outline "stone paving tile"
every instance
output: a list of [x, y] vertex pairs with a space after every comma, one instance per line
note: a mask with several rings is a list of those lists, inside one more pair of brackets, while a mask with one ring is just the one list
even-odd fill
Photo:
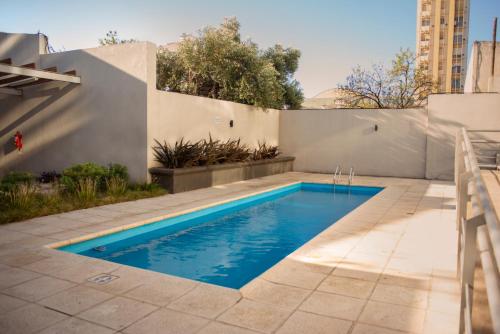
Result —
[[277, 283], [284, 284], [307, 289], [315, 289], [328, 274], [313, 271], [304, 265], [294, 261], [294, 262], [281, 263], [269, 269], [269, 270], [262, 274], [262, 278]]
[[371, 299], [376, 301], [395, 304], [425, 309], [427, 307], [428, 295], [428, 291], [393, 285], [383, 284], [377, 284], [373, 293]]
[[358, 323], [359, 324], [356, 324], [351, 334], [399, 334], [406, 333], [408, 332], [404, 332], [375, 326]]
[[258, 331], [266, 333], [270, 333], [274, 331], [287, 319], [291, 312], [265, 303], [260, 303], [246, 299], [243, 299], [219, 317], [217, 320], [230, 324]]
[[259, 332], [256, 332], [251, 330], [233, 326], [218, 322], [211, 322], [210, 324], [205, 327], [200, 331], [196, 334], [255, 334]]
[[369, 281], [357, 279], [338, 276], [329, 276], [320, 285], [317, 290], [320, 291], [332, 293], [363, 299], [367, 299], [370, 295], [375, 285], [375, 283]]
[[208, 318], [215, 318], [240, 300], [241, 296], [240, 292], [238, 290], [230, 289], [208, 284], [201, 284], [183, 296], [168, 305], [168, 308], [187, 313]]
[[0, 294], [0, 315], [9, 312], [18, 308], [22, 306], [26, 305], [27, 302], [20, 299], [9, 296], [8, 295]]
[[428, 334], [455, 334], [459, 332], [459, 319], [454, 315], [447, 314], [435, 312], [429, 312], [429, 310], [426, 314], [424, 325], [423, 333]]
[[244, 298], [267, 303], [283, 308], [294, 309], [298, 307], [306, 298], [310, 294], [310, 290], [308, 290], [290, 286], [278, 284], [257, 278], [246, 285], [240, 290]]
[[43, 329], [58, 322], [68, 318], [67, 316], [55, 311], [50, 310], [35, 304], [30, 304], [6, 314], [0, 315], [0, 328], [2, 334], [29, 334]]
[[425, 316], [425, 311], [419, 309], [403, 306], [377, 302], [369, 301], [362, 313], [359, 319], [359, 322], [392, 329], [414, 333], [421, 333], [423, 328]]
[[276, 333], [279, 334], [302, 334], [306, 333], [325, 334], [347, 334], [352, 324], [352, 322], [344, 320], [332, 318], [304, 312], [298, 311], [294, 313]]
[[106, 300], [113, 298], [113, 295], [100, 291], [82, 286], [76, 286], [41, 300], [38, 303], [53, 309], [67, 314], [74, 315]]
[[125, 296], [152, 304], [161, 306], [165, 306], [186, 293], [196, 287], [199, 283], [191, 280], [164, 275], [166, 276], [162, 277], [145, 284], [133, 289], [125, 294]]
[[98, 305], [78, 315], [79, 318], [86, 320], [117, 330], [121, 330], [156, 310], [155, 306], [126, 298], [121, 297], [117, 297]]
[[300, 306], [300, 310], [317, 314], [350, 320], [356, 320], [361, 312], [363, 308], [365, 301], [360, 299], [321, 292], [315, 292]]
[[160, 309], [132, 325], [124, 330], [124, 333], [129, 334], [141, 334], [145, 333], [152, 334], [189, 334], [197, 332], [199, 330], [209, 322], [209, 320], [191, 315], [166, 309]]
[[6, 288], [17, 285], [22, 283], [36, 278], [41, 275], [33, 272], [17, 268], [7, 269], [2, 271], [0, 277], [0, 290], [6, 289]]
[[111, 334], [116, 332], [111, 329], [107, 328], [76, 318], [70, 318], [57, 323], [51, 327], [47, 328], [38, 334]]
[[5, 294], [25, 300], [33, 302], [67, 289], [76, 285], [70, 282], [46, 276], [43, 276], [1, 291]]
[[153, 280], [156, 275], [157, 278], [158, 273], [155, 273], [129, 267], [118, 267], [118, 269], [109, 273], [115, 276], [118, 276], [118, 278], [108, 283], [103, 285], [92, 282], [85, 282], [84, 285], [96, 289], [104, 291], [109, 293], [116, 294], [121, 294], [131, 290], [139, 286], [149, 282]]

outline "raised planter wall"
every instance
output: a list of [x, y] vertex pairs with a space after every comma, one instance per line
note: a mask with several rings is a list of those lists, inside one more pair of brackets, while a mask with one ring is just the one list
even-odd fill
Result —
[[153, 182], [157, 183], [166, 189], [171, 193], [176, 193], [230, 183], [255, 178], [292, 171], [293, 167], [294, 157], [278, 157], [273, 159], [216, 165], [175, 169], [171, 169], [160, 167], [154, 167], [149, 169]]

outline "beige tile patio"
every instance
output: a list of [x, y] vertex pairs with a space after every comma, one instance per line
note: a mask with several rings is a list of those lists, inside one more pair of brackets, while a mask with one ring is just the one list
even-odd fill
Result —
[[356, 324], [351, 334], [399, 334], [406, 333], [408, 332], [404, 332], [375, 326], [358, 323], [359, 324]]
[[32, 280], [1, 291], [5, 294], [22, 299], [33, 302], [67, 289], [76, 285], [70, 282], [46, 276], [43, 276]]
[[306, 333], [325, 334], [345, 334], [349, 332], [352, 322], [344, 320], [327, 317], [309, 313], [298, 311], [294, 313], [276, 333], [279, 334], [302, 334]]
[[8, 295], [0, 294], [0, 315], [9, 312], [18, 308], [22, 306], [26, 305], [27, 302], [20, 299], [9, 296]]
[[183, 296], [168, 305], [168, 308], [208, 318], [215, 318], [240, 300], [241, 296], [240, 292], [238, 290], [230, 289], [208, 284], [201, 284]]
[[325, 315], [342, 319], [353, 320], [357, 319], [363, 308], [364, 300], [345, 296], [321, 292], [314, 292], [300, 307], [299, 309], [305, 311], [321, 315]]
[[113, 297], [113, 295], [100, 291], [82, 286], [77, 286], [40, 300], [38, 303], [67, 314], [74, 315], [104, 301]]
[[338, 276], [329, 276], [321, 283], [317, 290], [320, 291], [338, 294], [356, 298], [365, 299], [369, 297], [375, 285], [375, 283], [369, 281]]
[[111, 334], [116, 332], [111, 329], [107, 328], [76, 318], [70, 318], [63, 321], [59, 322], [52, 326], [46, 329], [38, 334]]
[[272, 304], [284, 308], [294, 309], [299, 306], [306, 297], [310, 294], [310, 290], [274, 283], [258, 278], [249, 283], [240, 290], [243, 296], [243, 297], [257, 301]]
[[117, 297], [98, 305], [80, 314], [78, 317], [116, 330], [120, 330], [151, 313], [157, 309], [155, 306], [126, 298], [121, 297]]
[[246, 329], [218, 322], [212, 322], [196, 334], [254, 334], [259, 333], [248, 329]]
[[6, 314], [0, 315], [0, 327], [2, 334], [30, 334], [48, 327], [53, 324], [68, 318], [68, 317], [58, 312], [50, 310], [35, 304], [30, 304]]
[[165, 275], [165, 277], [159, 278], [133, 289], [125, 294], [125, 296], [160, 306], [164, 306], [183, 295], [197, 286], [199, 284], [194, 281]]
[[398, 305], [369, 301], [362, 313], [359, 319], [359, 322], [392, 329], [414, 333], [421, 333], [422, 331], [425, 317], [425, 312], [424, 310]]
[[143, 319], [137, 322], [124, 330], [124, 333], [131, 334], [142, 334], [146, 333], [151, 334], [188, 334], [195, 333], [209, 322], [209, 320], [202, 318], [166, 309], [161, 309], [149, 315]]
[[425, 319], [423, 333], [428, 334], [454, 334], [459, 332], [459, 322], [458, 313], [454, 314], [455, 315], [427, 311]]
[[269, 304], [256, 302], [247, 299], [243, 299], [219, 317], [217, 320], [230, 324], [258, 331], [266, 333], [270, 333], [277, 329], [285, 320], [291, 312]]
[[428, 295], [428, 291], [393, 285], [383, 284], [379, 283], [376, 287], [371, 298], [373, 300], [382, 302], [395, 304], [425, 309], [427, 306]]
[[2, 271], [0, 275], [0, 290], [28, 281], [35, 278], [40, 277], [40, 274], [25, 270], [16, 268], [7, 269]]
[[[307, 289], [315, 289], [328, 274], [311, 270], [312, 265], [306, 266], [308, 265], [295, 261], [288, 261], [280, 263], [269, 269], [269, 270], [262, 274], [262, 278], [272, 282], [284, 284]], [[323, 268], [325, 266], [316, 266], [319, 268]], [[330, 268], [329, 273], [332, 269], [334, 268]]]

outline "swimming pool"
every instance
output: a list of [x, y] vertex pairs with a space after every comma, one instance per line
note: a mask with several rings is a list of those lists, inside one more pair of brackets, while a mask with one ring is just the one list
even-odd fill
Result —
[[270, 191], [207, 208], [116, 233], [58, 248], [61, 250], [132, 266], [232, 288], [240, 288], [275, 264], [332, 224], [383, 189], [375, 187], [362, 187], [307, 183], [297, 183]]

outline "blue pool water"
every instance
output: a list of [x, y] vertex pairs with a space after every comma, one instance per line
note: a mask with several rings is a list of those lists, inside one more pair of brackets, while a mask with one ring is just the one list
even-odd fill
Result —
[[265, 193], [167, 219], [151, 224], [63, 247], [62, 250], [127, 265], [179, 276], [231, 288], [239, 288], [269, 268], [358, 206], [379, 192], [383, 188], [336, 186], [334, 191], [333, 185], [305, 183], [299, 183]]

